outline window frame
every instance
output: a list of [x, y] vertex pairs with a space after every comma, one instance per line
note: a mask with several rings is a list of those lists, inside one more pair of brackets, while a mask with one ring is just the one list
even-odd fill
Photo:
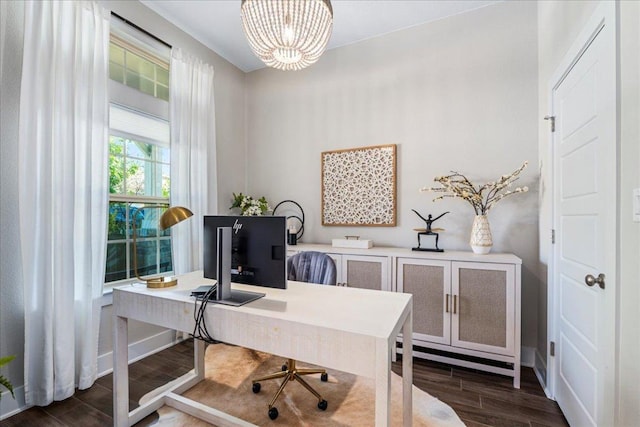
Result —
[[[164, 121], [170, 126], [169, 115], [169, 102], [146, 93], [109, 78], [108, 86], [109, 94], [109, 104], [118, 107], [128, 109], [137, 114]], [[161, 63], [166, 66], [170, 76], [169, 62], [170, 58], [170, 48], [166, 46], [118, 19], [111, 19], [111, 38], [124, 42], [133, 47], [132, 52], [146, 59]], [[155, 206], [160, 205], [170, 206], [170, 197], [163, 197], [140, 195], [116, 194], [109, 193], [108, 210], [112, 203], [128, 203], [127, 207], [138, 204]], [[111, 240], [107, 237], [107, 245], [115, 243], [125, 243], [125, 267], [128, 275], [132, 268], [131, 256], [132, 244], [130, 208], [125, 210], [125, 234], [123, 238]], [[109, 138], [105, 143], [109, 145], [112, 136], [166, 148], [170, 150], [170, 144], [165, 142], [151, 139], [142, 136], [112, 128], [110, 123], [109, 130]], [[105, 274], [103, 288], [103, 294], [109, 294], [114, 287], [138, 281], [136, 277], [106, 282], [106, 266], [107, 260], [105, 256]], [[156, 250], [160, 251], [161, 241], [171, 240], [171, 234], [165, 235], [158, 227], [158, 234], [153, 237], [141, 237], [137, 235], [137, 242], [153, 240], [157, 241]], [[173, 270], [152, 274], [155, 276], [169, 276], [173, 274]], [[159, 269], [160, 258], [157, 251], [155, 267]], [[171, 169], [171, 153], [169, 155], [169, 169]], [[171, 265], [173, 268], [173, 254], [171, 250]], [[164, 162], [156, 162], [164, 165], [168, 164]], [[149, 206], [154, 210], [159, 208]]]

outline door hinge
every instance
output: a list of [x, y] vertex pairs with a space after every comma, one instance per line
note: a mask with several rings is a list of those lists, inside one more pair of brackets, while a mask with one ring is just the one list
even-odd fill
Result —
[[551, 341], [550, 344], [550, 356], [555, 356], [555, 342]]
[[556, 239], [555, 234], [555, 229], [552, 229], [551, 232], [551, 243], [554, 244], [555, 244]]
[[555, 116], [550, 116], [548, 115], [544, 117], [544, 120], [550, 120], [551, 126], [551, 132], [555, 132]]

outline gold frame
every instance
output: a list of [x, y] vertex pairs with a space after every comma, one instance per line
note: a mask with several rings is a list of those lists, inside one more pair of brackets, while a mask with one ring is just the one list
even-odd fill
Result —
[[[323, 226], [371, 226], [394, 227], [397, 223], [397, 172], [396, 168], [397, 160], [397, 148], [396, 144], [380, 145], [321, 152], [321, 217]], [[389, 199], [382, 202], [390, 205], [386, 211], [382, 212], [383, 218], [378, 221], [376, 217], [366, 217], [361, 221], [357, 222], [344, 215], [341, 217], [327, 211], [332, 203], [336, 205], [335, 200], [340, 200], [340, 207], [343, 212], [354, 213], [348, 208], [353, 201], [354, 194], [360, 197], [384, 197]], [[330, 157], [336, 158], [344, 154], [346, 158], [337, 160], [348, 164], [348, 159], [353, 157], [355, 153], [368, 151], [372, 152], [379, 151], [387, 151], [391, 151], [389, 159], [383, 159], [387, 164], [367, 164], [357, 164], [361, 167], [355, 170], [351, 167], [336, 168], [330, 176], [327, 164]], [[371, 177], [379, 183], [388, 180], [389, 174], [391, 175], [390, 184], [383, 195], [375, 194], [367, 194], [367, 186], [371, 183], [361, 179], [362, 175]], [[350, 182], [351, 195], [342, 188], [333, 191], [340, 193], [338, 197], [327, 187], [326, 182], [338, 178]]]

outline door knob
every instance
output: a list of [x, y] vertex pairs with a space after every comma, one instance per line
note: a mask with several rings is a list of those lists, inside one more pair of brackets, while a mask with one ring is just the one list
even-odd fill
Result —
[[605, 289], [605, 275], [601, 273], [602, 274], [599, 274], [597, 278], [590, 274], [588, 274], [585, 278], [585, 283], [590, 287], [596, 284], [597, 283], [601, 289]]

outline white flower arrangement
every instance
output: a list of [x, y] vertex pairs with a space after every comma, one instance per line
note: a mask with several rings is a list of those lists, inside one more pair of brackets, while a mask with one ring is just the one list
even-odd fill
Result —
[[255, 199], [252, 197], [241, 193], [237, 194], [233, 193], [233, 202], [231, 207], [230, 205], [230, 209], [237, 208], [241, 209], [241, 215], [246, 216], [258, 216], [262, 215], [266, 212], [271, 210], [265, 197], [262, 197], [258, 199]]
[[465, 176], [453, 170], [451, 175], [435, 177], [434, 180], [443, 186], [441, 187], [424, 187], [419, 190], [422, 192], [429, 191], [446, 193], [433, 199], [433, 201], [439, 200], [446, 197], [461, 198], [471, 204], [475, 211], [476, 215], [486, 215], [489, 211], [497, 202], [510, 195], [527, 192], [529, 188], [525, 186], [509, 189], [522, 171], [526, 168], [528, 163], [526, 160], [521, 166], [510, 174], [501, 176], [497, 181], [492, 181], [480, 186], [476, 186]]

